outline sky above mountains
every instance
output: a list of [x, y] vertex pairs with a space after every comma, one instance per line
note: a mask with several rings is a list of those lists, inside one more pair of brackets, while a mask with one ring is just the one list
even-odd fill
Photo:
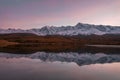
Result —
[[35, 28], [39, 28], [43, 26], [49, 25], [50, 26], [55, 26], [70, 25], [74, 25], [78, 23], [78, 22], [94, 24], [100, 24], [109, 25], [120, 26], [120, 0], [0, 0], [0, 28], [20, 28], [24, 29]]

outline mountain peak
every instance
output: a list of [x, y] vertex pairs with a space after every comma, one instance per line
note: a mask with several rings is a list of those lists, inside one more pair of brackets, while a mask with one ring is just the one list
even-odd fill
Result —
[[78, 23], [74, 26], [79, 26], [83, 25], [83, 23], [79, 23], [81, 22]]

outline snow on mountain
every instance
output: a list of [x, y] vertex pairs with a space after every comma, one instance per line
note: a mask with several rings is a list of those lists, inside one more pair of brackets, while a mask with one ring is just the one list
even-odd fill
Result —
[[31, 29], [27, 30], [17, 29], [0, 29], [0, 34], [4, 34], [15, 33], [31, 33], [39, 35], [71, 35], [69, 36], [76, 35], [89, 35], [93, 34], [97, 35], [110, 34], [120, 34], [120, 27], [112, 26], [95, 25], [88, 24], [78, 23], [77, 25], [73, 26], [65, 26], [57, 27], [51, 26], [53, 27], [46, 26], [39, 29]]
[[28, 31], [26, 30], [18, 29], [14, 29], [8, 28], [10, 29], [0, 29], [0, 34], [4, 34], [15, 33], [28, 33]]
[[120, 62], [120, 55], [118, 54], [110, 54], [98, 53], [94, 54], [90, 53], [74, 53], [76, 52], [64, 53], [64, 52], [56, 54], [54, 53], [53, 53], [37, 52], [33, 54], [12, 54], [0, 52], [0, 58], [8, 58], [6, 59], [13, 58], [26, 58], [35, 59], [39, 59], [46, 62], [52, 62], [56, 61], [65, 62], [72, 62], [76, 63], [81, 66], [84, 65], [89, 65], [91, 64], [102, 63], [100, 64], [105, 63]]

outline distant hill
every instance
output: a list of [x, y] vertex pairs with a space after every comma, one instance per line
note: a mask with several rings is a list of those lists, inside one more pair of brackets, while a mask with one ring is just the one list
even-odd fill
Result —
[[6, 40], [12, 42], [23, 43], [27, 43], [32, 44], [32, 43], [36, 44], [40, 43], [44, 44], [42, 43], [47, 43], [45, 44], [49, 43], [52, 44], [50, 43], [61, 44], [77, 44], [81, 45], [92, 44], [98, 44], [113, 45], [120, 45], [120, 35], [118, 34], [113, 34], [97, 35], [79, 35], [69, 36], [57, 35], [53, 35], [39, 36], [34, 34], [28, 33], [13, 33], [9, 34], [0, 34], [0, 40]]

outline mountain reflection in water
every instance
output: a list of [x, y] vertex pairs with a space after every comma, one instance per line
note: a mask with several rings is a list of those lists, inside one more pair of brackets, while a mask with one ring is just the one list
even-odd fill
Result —
[[77, 63], [79, 66], [86, 65], [101, 63], [101, 64], [106, 63], [120, 62], [120, 55], [118, 54], [112, 54], [98, 53], [94, 54], [90, 53], [81, 53], [73, 52], [63, 53], [65, 52], [57, 53], [50, 53], [42, 52], [38, 52], [31, 54], [13, 54], [0, 52], [0, 58], [26, 58], [35, 59], [39, 59], [44, 62], [52, 62], [56, 61], [65, 62], [69, 62], [67, 63], [72, 62]]

